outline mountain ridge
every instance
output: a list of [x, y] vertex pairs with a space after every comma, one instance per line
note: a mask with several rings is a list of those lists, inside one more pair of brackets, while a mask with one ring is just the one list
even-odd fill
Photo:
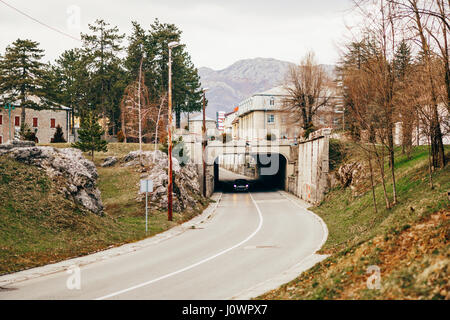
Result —
[[[243, 100], [256, 93], [264, 91], [283, 84], [289, 67], [296, 64], [290, 62], [279, 60], [272, 58], [253, 58], [239, 60], [224, 69], [218, 70], [207, 67], [200, 67], [198, 71], [203, 88], [209, 88], [206, 94], [208, 101], [207, 114], [211, 117], [215, 118], [216, 112], [221, 111], [230, 112]], [[330, 65], [323, 65], [328, 73], [333, 73], [334, 66]]]

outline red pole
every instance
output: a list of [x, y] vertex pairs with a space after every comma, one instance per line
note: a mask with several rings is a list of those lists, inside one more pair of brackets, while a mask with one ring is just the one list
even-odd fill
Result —
[[207, 198], [206, 179], [206, 146], [207, 142], [206, 129], [206, 118], [205, 113], [206, 105], [205, 91], [203, 91], [203, 126], [202, 131], [203, 135], [202, 148], [202, 154], [203, 174], [203, 196]]
[[173, 212], [173, 192], [172, 169], [172, 131], [171, 133], [172, 125], [172, 65], [171, 48], [169, 47], [169, 77], [168, 100], [168, 115], [169, 119], [168, 128], [168, 159], [169, 163], [168, 174], [168, 222], [173, 220], [172, 210]]

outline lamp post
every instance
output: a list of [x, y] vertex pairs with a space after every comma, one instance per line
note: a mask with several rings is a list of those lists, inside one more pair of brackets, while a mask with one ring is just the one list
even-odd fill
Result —
[[202, 155], [203, 175], [203, 196], [205, 197], [207, 196], [206, 179], [206, 150], [207, 142], [206, 121], [206, 116], [205, 112], [206, 108], [206, 92], [209, 88], [205, 88], [201, 91], [203, 91], [203, 117], [202, 138]]
[[172, 165], [172, 105], [172, 49], [180, 45], [178, 42], [170, 42], [168, 45], [169, 52], [168, 73], [168, 116], [169, 120], [168, 127], [168, 159], [169, 163], [168, 174], [168, 220], [171, 221], [173, 220], [172, 210], [173, 212], [173, 188]]

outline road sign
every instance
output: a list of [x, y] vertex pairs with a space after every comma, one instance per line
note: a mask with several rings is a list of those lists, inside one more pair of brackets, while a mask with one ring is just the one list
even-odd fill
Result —
[[144, 193], [153, 192], [153, 182], [152, 180], [148, 180], [144, 179], [140, 181], [140, 193]]
[[149, 193], [153, 192], [153, 180], [143, 179], [141, 180], [140, 181], [140, 191], [141, 193], [145, 193], [146, 197], [146, 234], [148, 231], [148, 193], [151, 192]]

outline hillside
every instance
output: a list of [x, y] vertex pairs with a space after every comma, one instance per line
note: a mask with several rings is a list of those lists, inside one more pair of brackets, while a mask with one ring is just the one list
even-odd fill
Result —
[[[240, 102], [253, 94], [264, 91], [284, 83], [285, 76], [292, 63], [268, 58], [257, 58], [253, 59], [247, 59], [238, 61], [226, 68], [218, 71], [204, 67], [199, 69], [199, 73], [203, 87], [210, 88], [207, 93], [208, 105], [207, 112], [209, 116], [215, 118], [216, 111], [231, 111]], [[335, 67], [328, 65], [323, 65], [325, 69], [331, 74]]]
[[[332, 190], [321, 204], [311, 209], [323, 218], [329, 229], [329, 237], [321, 252], [332, 255], [289, 283], [258, 298], [261, 299], [450, 299], [450, 244], [450, 210], [448, 194], [450, 187], [450, 166], [433, 174], [435, 189], [430, 188], [427, 175], [427, 147], [416, 147], [410, 160], [397, 149], [397, 158], [396, 170], [399, 196], [398, 203], [393, 209], [388, 210], [383, 207], [383, 193], [380, 183], [376, 188], [376, 195], [379, 208], [378, 214], [373, 211], [371, 191], [355, 197], [349, 188], [338, 187]], [[367, 281], [371, 274], [367, 269], [372, 265], [380, 268], [380, 289], [372, 290], [367, 287]], [[393, 191], [391, 186], [387, 192]]]
[[[174, 222], [168, 222], [166, 211], [156, 210], [153, 205], [149, 211], [149, 233], [145, 234], [145, 204], [136, 200], [141, 173], [132, 167], [115, 166], [104, 168], [100, 165], [107, 156], [122, 157], [139, 147], [135, 144], [109, 144], [107, 153], [97, 153], [95, 162], [98, 172], [98, 184], [105, 209], [105, 215], [97, 215], [72, 201], [59, 189], [59, 182], [49, 177], [45, 170], [10, 158], [4, 155], [0, 157], [0, 275], [14, 272], [88, 254], [127, 243], [137, 241], [164, 231], [192, 218], [192, 216], [201, 212], [208, 203], [199, 203], [201, 210], [174, 213]], [[68, 144], [52, 144], [53, 147], [66, 148]], [[154, 146], [145, 144], [143, 150], [153, 150]]]

